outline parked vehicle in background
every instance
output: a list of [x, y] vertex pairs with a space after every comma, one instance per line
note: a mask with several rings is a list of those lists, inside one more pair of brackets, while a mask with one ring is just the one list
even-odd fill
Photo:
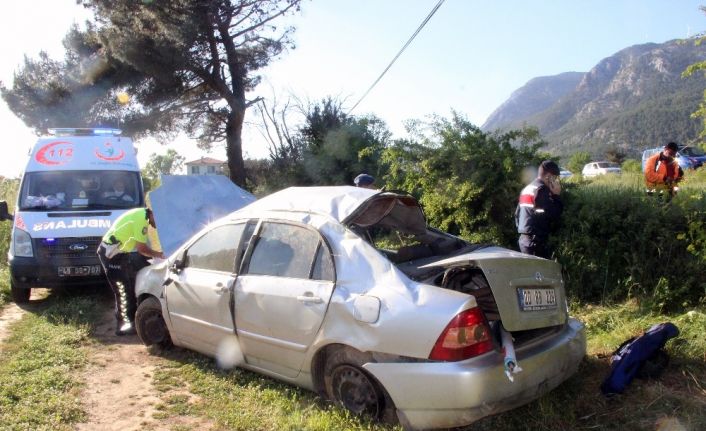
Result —
[[569, 178], [573, 176], [573, 173], [570, 171], [562, 167], [560, 169], [560, 178], [565, 179]]
[[582, 175], [589, 178], [607, 174], [620, 174], [622, 171], [619, 164], [613, 162], [601, 161], [596, 162], [592, 162], [585, 165], [582, 171]]
[[20, 303], [28, 301], [32, 287], [54, 288], [59, 286], [103, 283], [105, 279], [96, 252], [101, 238], [114, 220], [128, 209], [144, 206], [143, 187], [135, 151], [131, 139], [120, 135], [120, 129], [50, 129], [51, 136], [39, 138], [31, 152], [20, 184], [9, 253], [11, 293], [14, 301]]
[[[570, 317], [559, 263], [494, 246], [474, 244], [427, 226], [421, 206], [411, 195], [355, 187], [291, 187], [254, 202], [207, 226], [175, 251], [167, 260], [138, 272], [136, 328], [144, 344], [176, 344], [221, 359], [224, 351], [242, 351], [240, 366], [317, 392], [355, 413], [379, 419], [398, 419], [406, 429], [451, 428], [525, 404], [558, 386], [576, 372], [586, 350], [584, 325]], [[505, 373], [514, 338], [515, 363], [524, 370], [507, 378]], [[161, 209], [153, 202], [156, 217]]]
[[[692, 169], [696, 169], [703, 166], [706, 161], [706, 153], [698, 147], [680, 145], [676, 155], [676, 159], [679, 165], [683, 170]], [[647, 159], [651, 156], [663, 150], [663, 146], [658, 148], [655, 148], [644, 150], [642, 156], [642, 171], [644, 172]]]

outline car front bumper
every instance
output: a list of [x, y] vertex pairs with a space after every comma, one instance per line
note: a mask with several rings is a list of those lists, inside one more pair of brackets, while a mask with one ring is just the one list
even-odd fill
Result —
[[517, 360], [523, 371], [514, 375], [514, 382], [510, 382], [504, 373], [502, 354], [492, 353], [481, 357], [458, 362], [380, 363], [369, 363], [364, 366], [384, 387], [395, 404], [400, 422], [407, 429], [450, 428], [469, 424], [481, 418], [511, 409], [533, 401], [556, 387], [575, 373], [586, 351], [586, 340], [583, 324], [572, 318], [560, 333], [539, 343], [517, 351]]

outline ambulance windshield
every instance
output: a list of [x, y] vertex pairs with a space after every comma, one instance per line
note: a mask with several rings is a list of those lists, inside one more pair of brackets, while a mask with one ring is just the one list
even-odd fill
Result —
[[143, 206], [143, 198], [140, 185], [139, 173], [132, 171], [82, 171], [63, 171], [29, 172], [24, 175], [19, 204], [21, 210], [59, 211], [73, 210], [122, 209]]

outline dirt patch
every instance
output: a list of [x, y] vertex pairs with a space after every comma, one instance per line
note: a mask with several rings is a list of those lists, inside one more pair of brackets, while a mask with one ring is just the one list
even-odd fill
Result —
[[107, 307], [96, 327], [93, 337], [96, 341], [89, 354], [89, 364], [85, 369], [83, 377], [86, 387], [82, 396], [82, 401], [88, 414], [88, 420], [84, 423], [78, 424], [77, 429], [86, 431], [99, 429], [111, 431], [144, 430], [172, 430], [176, 428], [193, 429], [209, 429], [212, 425], [198, 418], [188, 417], [170, 417], [166, 419], [157, 419], [153, 417], [157, 406], [161, 403], [160, 394], [152, 385], [154, 372], [165, 359], [152, 355], [136, 335], [128, 336], [118, 336], [114, 334], [116, 324], [111, 307]]
[[44, 300], [48, 295], [48, 289], [32, 289], [30, 300], [31, 303], [25, 304], [21, 307], [13, 302], [6, 305], [0, 312], [0, 346], [10, 335], [9, 327], [15, 322], [19, 321], [27, 310], [31, 310], [33, 306], [32, 302]]
[[13, 323], [21, 319], [22, 315], [24, 314], [24, 310], [23, 310], [14, 303], [10, 303], [1, 310], [0, 311], [0, 344], [6, 340], [10, 333], [8, 327]]

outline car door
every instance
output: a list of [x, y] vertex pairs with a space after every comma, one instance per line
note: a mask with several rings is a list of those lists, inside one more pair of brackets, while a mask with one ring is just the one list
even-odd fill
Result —
[[226, 337], [234, 334], [233, 320], [231, 311], [232, 293], [238, 250], [243, 248], [242, 242], [249, 237], [246, 223], [236, 223], [216, 227], [204, 234], [185, 250], [181, 269], [171, 275], [172, 282], [166, 286], [167, 307], [172, 326], [172, 334], [181, 344], [210, 355], [215, 354], [221, 341]]
[[235, 293], [235, 316], [238, 338], [246, 361], [249, 365], [293, 378], [299, 374], [308, 349], [315, 338], [324, 318], [335, 283], [335, 271], [330, 249], [319, 232], [310, 227], [285, 222], [263, 221], [254, 237], [252, 249], [236, 282]]

